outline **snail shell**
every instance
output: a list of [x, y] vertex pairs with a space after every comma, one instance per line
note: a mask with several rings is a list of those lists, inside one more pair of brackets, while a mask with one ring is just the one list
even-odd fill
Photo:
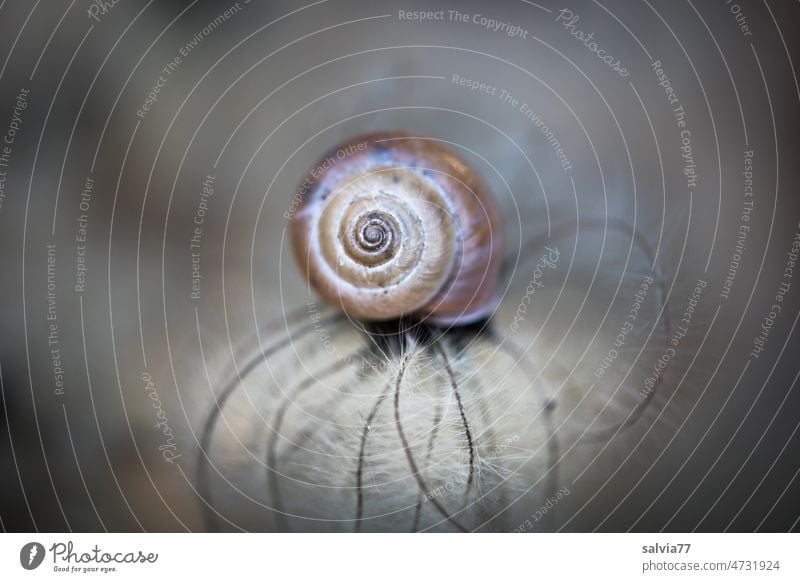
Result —
[[356, 319], [386, 320], [409, 315], [443, 325], [471, 323], [489, 316], [497, 304], [496, 288], [501, 254], [501, 234], [495, 202], [477, 175], [461, 158], [437, 141], [396, 132], [362, 135], [332, 150], [308, 173], [299, 188], [289, 214], [290, 230], [295, 256], [308, 281], [318, 293]]

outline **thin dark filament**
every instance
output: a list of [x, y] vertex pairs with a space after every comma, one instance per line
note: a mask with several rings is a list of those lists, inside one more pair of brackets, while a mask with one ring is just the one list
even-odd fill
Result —
[[[496, 347], [507, 355], [523, 368], [523, 371], [530, 376], [532, 384], [536, 384], [532, 380], [538, 376], [533, 367], [526, 357], [522, 349], [508, 338], [500, 336], [497, 332], [493, 332], [489, 337]], [[545, 404], [552, 401], [547, 397], [547, 393], [542, 395], [546, 400]], [[566, 375], [566, 370], [563, 371]], [[557, 366], [559, 365], [554, 362]]]
[[[354, 528], [356, 532], [360, 532], [362, 527], [364, 506], [363, 474], [364, 470], [366, 446], [371, 430], [371, 426], [381, 406], [391, 391], [392, 383], [388, 381], [384, 390], [375, 403], [365, 421], [362, 433], [356, 472], [356, 493], [357, 497], [356, 508], [356, 514]], [[373, 346], [376, 352], [388, 360], [389, 356], [370, 333], [365, 334]], [[401, 338], [405, 339], [407, 332], [407, 323], [404, 319], [398, 322], [400, 328]], [[400, 365], [403, 370], [414, 353], [409, 353], [406, 358], [401, 360]], [[400, 341], [397, 347], [402, 353], [404, 342]]]
[[[645, 411], [652, 402], [662, 383], [666, 369], [663, 372], [654, 383], [653, 388], [635, 407], [627, 419], [620, 423], [587, 432], [584, 438], [595, 440], [605, 440], [610, 438], [617, 434], [626, 430], [635, 425], [641, 418]], [[664, 324], [664, 339], [663, 346], [666, 350], [669, 344], [669, 340], [671, 331], [670, 321], [666, 300], [662, 304], [664, 315], [662, 320]], [[662, 291], [662, 298], [665, 297]]]
[[[430, 465], [432, 455], [434, 448], [435, 440], [437, 436], [442, 417], [442, 403], [438, 401], [434, 417], [433, 424], [427, 448], [425, 464], [427, 469]], [[415, 512], [414, 525], [413, 523], [412, 532], [416, 533], [418, 531], [421, 517], [421, 512], [424, 496], [423, 490], [419, 492]]]
[[[314, 322], [305, 325], [298, 330], [293, 337], [289, 336], [254, 356], [228, 380], [211, 410], [201, 433], [198, 452], [197, 478], [198, 488], [201, 497], [208, 500], [208, 506], [204, 512], [207, 530], [212, 531], [216, 529], [216, 523], [211, 508], [213, 504], [211, 498], [209, 478], [207, 467], [214, 467], [209, 458], [210, 442], [217, 421], [224, 407], [236, 388], [242, 386], [245, 378], [261, 363], [294, 341], [298, 341], [315, 329]], [[317, 325], [332, 324], [343, 316], [338, 313], [330, 316]], [[299, 310], [289, 318], [293, 320], [304, 312]]]
[[276, 414], [272, 429], [273, 437], [269, 442], [267, 449], [266, 464], [267, 473], [272, 473], [268, 480], [271, 501], [275, 514], [277, 531], [286, 531], [286, 523], [280, 489], [279, 479], [281, 476], [276, 467], [277, 463], [277, 444], [280, 437], [280, 430], [289, 406], [307, 389], [317, 383], [321, 383], [328, 377], [339, 372], [349, 365], [349, 360], [341, 359], [323, 369], [320, 373], [311, 375], [298, 384], [291, 392], [287, 394]]
[[653, 383], [653, 390], [645, 396], [645, 398], [636, 405], [631, 413], [625, 421], [606, 427], [589, 431], [585, 434], [584, 438], [592, 440], [607, 440], [615, 435], [628, 429], [636, 424], [640, 419], [651, 402], [662, 382], [663, 378], [663, 374]]
[[[400, 367], [395, 385], [395, 398], [394, 405], [395, 421], [399, 436], [404, 448], [407, 459], [413, 475], [417, 481], [418, 485], [423, 492], [429, 490], [420, 472], [403, 429], [400, 417], [400, 390], [404, 373], [412, 354], [407, 354], [404, 358]], [[463, 532], [469, 531], [452, 517], [436, 498], [432, 496], [431, 503], [454, 527]]]
[[[555, 227], [550, 235], [539, 235], [527, 241], [524, 248], [531, 249], [540, 247], [549, 240], [560, 238], [571, 232], [576, 232], [579, 227], [592, 229], [605, 228], [620, 231], [630, 236], [648, 260], [658, 281], [661, 297], [662, 320], [665, 332], [664, 344], [667, 345], [671, 331], [671, 320], [669, 314], [666, 284], [656, 268], [656, 259], [654, 251], [644, 235], [624, 221], [611, 218], [607, 220], [585, 219], [578, 224], [577, 220], [568, 221]], [[655, 383], [652, 391], [648, 393], [644, 399], [635, 406], [632, 412], [624, 422], [588, 432], [583, 437], [592, 440], [605, 440], [629, 428], [637, 423], [654, 398], [662, 382], [663, 373]], [[509, 259], [503, 265], [501, 270], [505, 278], [509, 277], [515, 265]]]
[[454, 374], [445, 350], [438, 341], [434, 343], [434, 348], [440, 354], [443, 359], [444, 365], [450, 380], [464, 429], [466, 438], [469, 455], [469, 471], [467, 483], [467, 490], [468, 492], [473, 482], [475, 468], [474, 464], [475, 458], [475, 449], [470, 427], [465, 413], [457, 381]]
[[[482, 412], [481, 419], [485, 418], [487, 441], [496, 443], [497, 434], [492, 426], [493, 424], [491, 417], [489, 408], [485, 399], [481, 397], [480, 404]], [[499, 506], [502, 507], [506, 504], [504, 490], [501, 484], [498, 488], [497, 497]], [[476, 374], [476, 383], [478, 391], [483, 392], [482, 386], [478, 380]], [[500, 524], [500, 529], [502, 530], [504, 520], [498, 515], [496, 516]], [[468, 491], [465, 491], [465, 504], [468, 502], [467, 497]], [[491, 462], [495, 463], [496, 459], [492, 457]], [[500, 477], [503, 482], [506, 482], [502, 475]]]
[[[310, 430], [303, 431], [299, 437], [295, 441], [295, 446], [286, 451], [284, 455], [278, 458], [277, 462], [281, 464], [286, 464], [291, 460], [295, 453], [304, 448], [320, 431], [325, 426], [321, 423], [315, 422]], [[318, 408], [314, 416], [321, 417], [327, 413], [335, 412], [339, 410], [339, 405], [341, 404], [343, 395], [350, 395], [352, 392], [345, 387], [340, 387], [336, 389], [337, 394], [323, 402]]]
[[355, 531], [360, 532], [362, 523], [364, 503], [363, 480], [363, 473], [367, 440], [371, 430], [371, 425], [375, 418], [380, 407], [388, 396], [392, 386], [392, 382], [387, 382], [386, 386], [382, 394], [378, 398], [365, 421], [362, 433], [358, 460], [357, 464], [356, 475], [357, 502], [355, 524]]
[[[544, 419], [548, 435], [548, 483], [546, 487], [548, 497], [552, 496], [558, 490], [558, 471], [557, 466], [560, 459], [558, 440], [555, 434], [554, 420], [552, 416], [555, 400], [547, 398], [543, 407], [545, 415]], [[520, 349], [511, 340], [492, 334], [491, 339], [496, 342], [497, 347], [519, 363], [524, 373], [530, 377], [532, 382], [537, 375], [534, 369]]]

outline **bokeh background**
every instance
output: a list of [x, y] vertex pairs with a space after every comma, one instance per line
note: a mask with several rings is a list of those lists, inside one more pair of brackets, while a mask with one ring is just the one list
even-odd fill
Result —
[[[516, 344], [555, 396], [560, 437], [557, 485], [571, 491], [536, 529], [580, 531], [784, 531], [797, 528], [800, 515], [800, 426], [797, 239], [800, 228], [798, 185], [800, 6], [797, 2], [722, 1], [481, 2], [257, 2], [122, 0], [114, 2], [0, 2], [0, 282], [0, 405], [0, 524], [5, 531], [176, 531], [214, 529], [276, 529], [267, 498], [259, 506], [229, 486], [214, 490], [199, 482], [198, 458], [222, 468], [233, 458], [200, 451], [204, 428], [229, 375], [263, 347], [293, 332], [283, 315], [307, 308], [311, 292], [296, 270], [287, 244], [284, 215], [299, 180], [324, 152], [362, 132], [397, 129], [446, 141], [472, 164], [490, 186], [502, 210], [507, 261], [494, 328]], [[664, 371], [656, 396], [630, 429], [589, 438], [590, 429], [619, 425], [642, 400], [641, 391], [685, 313], [699, 280], [704, 283], [686, 333]], [[511, 326], [545, 244], [558, 245], [561, 257], [517, 326]], [[597, 375], [646, 275], [656, 277], [634, 329], [601, 378]], [[278, 385], [322, 353], [313, 340], [290, 357], [274, 359], [262, 374]], [[248, 399], [225, 417], [229, 435], [210, 435], [212, 443], [263, 428], [259, 406]], [[269, 472], [247, 472], [235, 472], [252, 491], [264, 490]], [[500, 529], [517, 530], [531, 511], [525, 506]], [[344, 529], [310, 521], [299, 518], [289, 529]], [[523, 391], [526, 372], [521, 368], [503, 390]], [[407, 15], [436, 10], [431, 20]]]

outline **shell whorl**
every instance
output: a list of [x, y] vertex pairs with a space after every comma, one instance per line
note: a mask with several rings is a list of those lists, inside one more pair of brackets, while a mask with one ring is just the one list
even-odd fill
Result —
[[[315, 178], [290, 222], [294, 251], [312, 286], [324, 297], [356, 319], [383, 320], [414, 314], [442, 324], [471, 322], [487, 315], [493, 308], [500, 238], [493, 204], [476, 177], [460, 159], [437, 142], [395, 134], [363, 136], [337, 149], [308, 175]], [[352, 153], [341, 159], [341, 151]]]

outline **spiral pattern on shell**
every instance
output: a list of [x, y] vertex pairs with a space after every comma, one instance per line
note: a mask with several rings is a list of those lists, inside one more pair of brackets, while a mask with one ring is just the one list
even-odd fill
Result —
[[495, 288], [501, 252], [497, 214], [488, 192], [466, 163], [439, 142], [393, 133], [362, 136], [334, 150], [311, 171], [302, 184], [314, 184], [303, 191], [302, 201], [290, 221], [294, 252], [310, 283], [320, 294], [356, 319], [385, 320], [412, 314], [439, 324], [468, 323], [489, 315], [496, 304]]

